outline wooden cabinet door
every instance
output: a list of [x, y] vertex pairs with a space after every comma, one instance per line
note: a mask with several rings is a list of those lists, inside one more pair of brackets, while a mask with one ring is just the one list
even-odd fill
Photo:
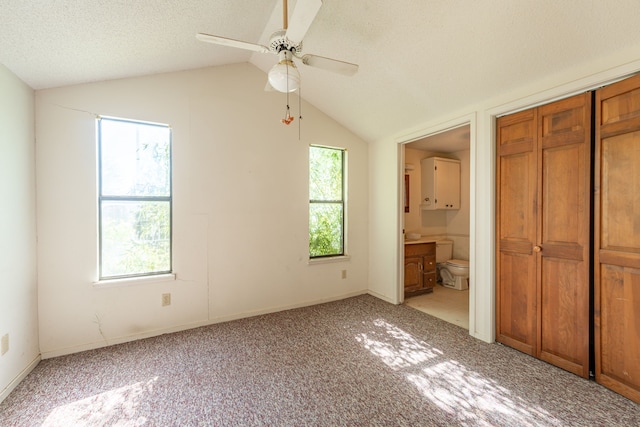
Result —
[[425, 293], [432, 292], [436, 280], [435, 243], [426, 243], [406, 244], [404, 251], [404, 288], [405, 296], [413, 296]]
[[436, 191], [435, 196], [437, 200], [437, 205], [439, 209], [460, 209], [460, 163], [451, 161], [441, 160], [436, 160], [435, 165], [435, 177]]
[[595, 267], [594, 319], [595, 337], [595, 371], [596, 381], [640, 404], [640, 76], [635, 76], [596, 91], [596, 146], [594, 263]]
[[497, 186], [496, 231], [497, 246], [496, 261], [496, 340], [531, 355], [536, 355], [536, 258], [532, 249], [536, 243], [537, 187], [536, 151], [537, 143], [537, 110], [533, 109], [499, 118], [497, 122], [497, 154], [496, 177]]
[[496, 340], [584, 377], [589, 375], [590, 219], [591, 134], [590, 129], [591, 105], [590, 94], [584, 94], [500, 118], [497, 123], [497, 190], [496, 231], [497, 235]]
[[405, 293], [409, 292], [413, 292], [422, 289], [423, 285], [423, 276], [422, 257], [416, 256], [405, 256], [404, 265], [404, 289]]
[[537, 276], [539, 281], [538, 296], [538, 358], [586, 378], [589, 374], [589, 314], [590, 282], [591, 172], [591, 93], [586, 93], [540, 107], [538, 111], [538, 162], [539, 166], [538, 177], [539, 196], [537, 242]]
[[460, 209], [460, 160], [431, 157], [421, 160], [421, 208], [426, 210], [445, 209]]

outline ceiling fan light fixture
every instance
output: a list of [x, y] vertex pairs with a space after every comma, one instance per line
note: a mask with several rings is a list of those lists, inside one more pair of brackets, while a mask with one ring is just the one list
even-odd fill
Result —
[[358, 70], [358, 65], [321, 56], [302, 53], [303, 39], [314, 20], [322, 5], [323, 0], [298, 0], [290, 21], [288, 17], [288, 0], [282, 0], [283, 12], [283, 28], [274, 32], [271, 36], [267, 46], [204, 33], [197, 33], [196, 38], [202, 41], [219, 45], [243, 49], [263, 53], [271, 53], [279, 55], [278, 63], [268, 73], [268, 84], [265, 90], [276, 90], [283, 93], [289, 93], [300, 89], [300, 75], [293, 61], [294, 56], [300, 60], [305, 65], [349, 76], [354, 75]]
[[280, 59], [278, 63], [272, 67], [268, 74], [268, 78], [269, 82], [273, 88], [280, 92], [286, 93], [296, 91], [300, 86], [300, 74], [292, 59], [293, 56], [291, 52], [283, 50], [278, 53]]

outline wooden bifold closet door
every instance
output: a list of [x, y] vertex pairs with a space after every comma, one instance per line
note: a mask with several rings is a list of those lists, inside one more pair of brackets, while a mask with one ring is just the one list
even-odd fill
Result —
[[596, 144], [594, 265], [595, 296], [594, 309], [595, 347], [595, 371], [596, 381], [633, 400], [640, 403], [640, 74], [598, 90], [596, 94]]
[[581, 376], [589, 377], [589, 274], [590, 270], [591, 132], [591, 95], [586, 93], [546, 105], [499, 118], [497, 122], [497, 160], [496, 177], [497, 189], [496, 224], [496, 340]]

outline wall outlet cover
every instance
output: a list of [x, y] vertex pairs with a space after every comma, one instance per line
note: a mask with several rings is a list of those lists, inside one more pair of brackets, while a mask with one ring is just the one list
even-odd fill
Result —
[[165, 293], [163, 294], [162, 295], [162, 306], [167, 306], [171, 305], [171, 294], [169, 293]]
[[3, 335], [0, 341], [0, 355], [2, 355], [6, 354], [9, 350], [9, 336], [10, 335], [7, 334]]

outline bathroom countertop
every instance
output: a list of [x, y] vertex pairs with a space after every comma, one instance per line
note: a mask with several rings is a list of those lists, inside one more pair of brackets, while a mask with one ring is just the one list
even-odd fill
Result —
[[434, 243], [438, 241], [440, 239], [435, 239], [431, 237], [423, 237], [414, 240], [410, 240], [405, 238], [404, 243], [406, 245], [411, 244], [430, 243]]

